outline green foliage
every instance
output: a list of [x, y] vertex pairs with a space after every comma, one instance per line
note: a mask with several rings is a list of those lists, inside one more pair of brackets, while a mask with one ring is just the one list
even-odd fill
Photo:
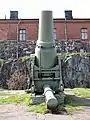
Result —
[[24, 62], [30, 59], [30, 56], [22, 56], [24, 57], [20, 57], [19, 60], [20, 62]]
[[0, 59], [0, 65], [3, 65], [5, 61], [6, 60]]
[[35, 55], [33, 54], [29, 55], [31, 56], [25, 56], [21, 57], [18, 59], [20, 62], [24, 62], [29, 60], [33, 60]]

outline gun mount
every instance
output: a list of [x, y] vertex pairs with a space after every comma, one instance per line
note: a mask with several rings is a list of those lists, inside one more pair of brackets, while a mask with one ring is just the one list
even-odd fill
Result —
[[61, 70], [62, 65], [61, 60], [59, 56], [57, 56], [55, 44], [55, 40], [53, 38], [53, 18], [52, 11], [42, 11], [41, 13], [41, 17], [39, 21], [39, 34], [35, 50], [35, 55], [33, 56], [33, 60], [31, 65], [32, 79], [31, 90], [32, 94], [31, 99], [32, 97], [32, 103], [35, 104], [41, 103], [45, 101], [46, 101], [47, 107], [50, 109], [54, 109], [59, 105], [63, 103], [64, 103], [64, 87], [62, 77], [62, 68]]

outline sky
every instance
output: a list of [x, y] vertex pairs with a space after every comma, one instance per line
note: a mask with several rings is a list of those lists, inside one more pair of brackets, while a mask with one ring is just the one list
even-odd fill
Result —
[[73, 18], [90, 18], [90, 0], [0, 0], [0, 19], [1, 19], [5, 18], [5, 14], [7, 19], [10, 18], [10, 10], [13, 11], [14, 11], [14, 10], [19, 12], [19, 18], [25, 19], [32, 18], [39, 18], [40, 16], [41, 9], [42, 10], [52, 10], [53, 12], [53, 17], [56, 18], [64, 18], [64, 11], [67, 10], [72, 10]]

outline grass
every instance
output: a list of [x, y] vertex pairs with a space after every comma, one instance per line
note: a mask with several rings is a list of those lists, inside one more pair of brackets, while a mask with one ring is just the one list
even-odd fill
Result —
[[[37, 105], [31, 105], [32, 102], [30, 96], [32, 95], [30, 94], [25, 94], [27, 93], [19, 94], [11, 94], [8, 92], [4, 91], [0, 91], [0, 96], [7, 96], [9, 97], [0, 98], [0, 104], [7, 103], [5, 104], [14, 103], [18, 103], [16, 104], [24, 103], [29, 106], [29, 110], [27, 111], [33, 112], [45, 114], [47, 110], [47, 107], [45, 103], [44, 103]], [[75, 102], [74, 100], [73, 102], [73, 95], [69, 96], [66, 96], [65, 99], [65, 109], [66, 109], [68, 113], [72, 113], [73, 111], [82, 110], [86, 107], [84, 105], [80, 105], [80, 104]], [[90, 89], [84, 88], [76, 88], [72, 89], [65, 89], [65, 92], [69, 92], [70, 93], [75, 94], [76, 97], [90, 98]]]
[[35, 55], [33, 54], [29, 55], [31, 56], [24, 56], [19, 58], [20, 63], [21, 62], [24, 62], [29, 60], [33, 60]]
[[19, 60], [20, 62], [24, 62], [28, 60], [30, 60], [30, 56], [22, 56], [24, 57], [20, 57]]
[[73, 112], [79, 110], [83, 110], [85, 107], [74, 101], [73, 98], [75, 96], [71, 95], [69, 95], [65, 97], [65, 102], [64, 100], [65, 104], [65, 108], [67, 112], [71, 114]]
[[[90, 89], [87, 88], [74, 88], [74, 89], [65, 89], [65, 91], [66, 93], [70, 93], [73, 94], [73, 95], [70, 96], [68, 96], [65, 98], [65, 109], [70, 113], [73, 112], [73, 111], [82, 110], [85, 108], [85, 105], [84, 104], [82, 105], [82, 104], [80, 104], [80, 102], [75, 102], [73, 99], [74, 97], [78, 97], [82, 99], [82, 98], [90, 98]], [[75, 96], [74, 95], [75, 95]]]
[[[68, 56], [79, 55], [90, 56], [90, 52], [85, 52], [79, 53], [81, 52], [78, 52], [74, 53], [57, 53], [57, 55], [59, 55], [63, 57]], [[34, 56], [34, 54], [33, 54], [29, 56], [24, 56], [19, 58], [20, 63], [21, 62], [24, 62], [28, 60], [33, 60]]]
[[34, 112], [38, 113], [45, 114], [47, 110], [47, 107], [45, 103], [41, 103], [43, 104], [30, 106], [29, 111], [30, 112]]
[[77, 106], [67, 105], [65, 107], [66, 111], [70, 114], [72, 114], [72, 112], [77, 111], [84, 110], [86, 108], [83, 106], [79, 106], [75, 105]]
[[[31, 99], [30, 98], [31, 94], [25, 94], [27, 93], [21, 94], [13, 94], [7, 93], [3, 91], [0, 91], [0, 104], [7, 103], [5, 104], [18, 103], [26, 103], [28, 105], [32, 104], [31, 103]], [[1, 96], [2, 96], [2, 97], [1, 98]]]
[[67, 92], [75, 94], [75, 96], [80, 97], [86, 98], [90, 98], [90, 89], [88, 88], [75, 88], [73, 89], [66, 89], [65, 92]]

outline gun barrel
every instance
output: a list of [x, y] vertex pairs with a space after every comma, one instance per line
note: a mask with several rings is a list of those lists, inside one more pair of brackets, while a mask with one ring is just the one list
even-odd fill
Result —
[[36, 62], [37, 62], [36, 64], [41, 68], [50, 68], [54, 67], [55, 63], [56, 53], [55, 42], [53, 38], [53, 18], [52, 11], [43, 11], [42, 10], [41, 15], [39, 22], [39, 36], [37, 42], [37, 44], [35, 50]]
[[38, 39], [39, 41], [48, 42], [52, 42], [53, 38], [53, 18], [52, 11], [43, 11], [42, 10], [41, 15], [39, 22], [39, 35]]

